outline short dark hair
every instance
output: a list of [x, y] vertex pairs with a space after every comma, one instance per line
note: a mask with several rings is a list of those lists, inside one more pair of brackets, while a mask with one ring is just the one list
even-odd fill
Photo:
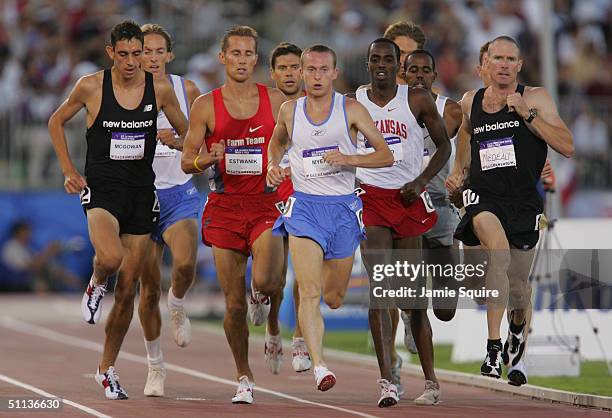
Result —
[[482, 67], [483, 62], [483, 58], [484, 54], [488, 52], [488, 49], [491, 43], [491, 41], [486, 41], [481, 47], [479, 53], [479, 65], [481, 65]]
[[270, 58], [270, 66], [273, 70], [275, 68], [276, 60], [279, 57], [292, 54], [298, 56], [296, 57], [301, 58], [302, 52], [301, 48], [300, 48], [294, 44], [286, 42], [282, 42], [275, 47], [272, 52]]
[[432, 70], [436, 71], [435, 70], [436, 68], [436, 64], [434, 56], [428, 51], [424, 49], [418, 49], [410, 52], [406, 57], [406, 59], [404, 63], [404, 71], [407, 71], [407, 68], [408, 64], [407, 64], [409, 57], [418, 54], [426, 55], [429, 56], [432, 62]]
[[392, 46], [395, 52], [398, 63], [400, 60], [401, 52], [399, 46], [393, 41], [391, 39], [382, 37], [383, 38], [378, 38], [371, 42], [368, 48], [368, 60], [370, 55], [372, 47], [376, 44], [379, 43], [384, 43], [388, 44]]
[[302, 53], [301, 57], [300, 58], [300, 62], [302, 65], [305, 55], [311, 52], [324, 53], [328, 53], [332, 55], [334, 68], [336, 68], [337, 64], [337, 56], [334, 50], [324, 45], [318, 44], [305, 49]]
[[112, 28], [110, 38], [111, 42], [111, 46], [114, 48], [119, 41], [124, 40], [128, 40], [135, 39], [140, 40], [141, 44], [144, 44], [144, 35], [139, 25], [135, 21], [130, 19], [131, 20], [126, 20], [117, 24]]
[[494, 43], [497, 41], [504, 41], [512, 43], [516, 46], [520, 54], [521, 49], [519, 44], [515, 39], [510, 36], [506, 35], [500, 35], [495, 38], [489, 42], [489, 47], [488, 45], [487, 51], [488, 53], [488, 48]]
[[228, 46], [229, 38], [233, 36], [242, 37], [250, 37], [254, 39], [255, 43], [255, 50], [257, 53], [258, 41], [258, 34], [256, 30], [251, 27], [247, 26], [235, 25], [226, 31], [221, 41], [221, 49], [224, 53], [226, 51]]
[[411, 21], [399, 21], [389, 26], [385, 31], [383, 37], [389, 39], [393, 41], [400, 36], [405, 36], [413, 40], [417, 43], [417, 48], [422, 49], [426, 42], [427, 38], [424, 32], [420, 26]]

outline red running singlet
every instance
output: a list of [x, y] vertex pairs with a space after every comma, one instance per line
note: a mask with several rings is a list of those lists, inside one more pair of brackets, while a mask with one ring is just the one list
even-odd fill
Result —
[[258, 111], [249, 119], [235, 119], [230, 115], [225, 106], [220, 88], [213, 90], [215, 121], [214, 132], [205, 139], [208, 150], [210, 150], [211, 145], [221, 140], [225, 140], [225, 159], [211, 167], [212, 173], [209, 180], [211, 191], [215, 193], [225, 194], [256, 195], [273, 191], [266, 187], [266, 180], [268, 156], [267, 155], [269, 142], [275, 126], [275, 122], [267, 89], [265, 85], [257, 84], [259, 99]]

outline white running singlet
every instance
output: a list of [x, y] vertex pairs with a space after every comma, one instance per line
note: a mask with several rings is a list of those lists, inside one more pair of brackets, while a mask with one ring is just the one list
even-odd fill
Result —
[[[165, 189], [184, 184], [191, 179], [192, 175], [183, 173], [181, 166], [182, 151], [172, 149], [162, 143], [158, 140], [155, 152], [155, 157], [153, 163], [153, 169], [156, 175], [155, 184], [156, 189]], [[183, 78], [176, 75], [167, 75], [173, 87], [181, 109], [187, 119], [189, 118], [189, 110], [187, 93], [185, 87]], [[158, 115], [157, 124], [157, 129], [173, 129], [164, 112], [160, 111]]]
[[325, 121], [319, 124], [313, 123], [306, 113], [306, 97], [302, 97], [297, 100], [294, 112], [291, 136], [291, 145], [288, 151], [293, 185], [295, 191], [316, 195], [347, 195], [353, 193], [355, 186], [355, 169], [350, 167], [334, 167], [324, 162], [323, 155], [327, 152], [335, 149], [346, 155], [356, 154], [356, 146], [351, 139], [348, 128], [345, 106], [346, 97], [334, 91], [332, 95], [332, 105], [330, 109], [330, 113]]
[[[408, 85], [398, 85], [396, 95], [385, 107], [380, 107], [368, 99], [367, 93], [370, 87], [359, 88], [356, 93], [357, 100], [364, 105], [372, 117], [378, 129], [383, 135], [394, 156], [394, 165], [390, 167], [385, 167], [373, 169], [358, 168], [356, 172], [357, 177], [361, 183], [388, 189], [398, 189], [416, 178], [421, 172], [424, 142], [423, 131], [412, 113], [408, 103]], [[358, 134], [358, 154], [365, 154], [374, 152], [374, 148], [366, 141], [362, 134]]]

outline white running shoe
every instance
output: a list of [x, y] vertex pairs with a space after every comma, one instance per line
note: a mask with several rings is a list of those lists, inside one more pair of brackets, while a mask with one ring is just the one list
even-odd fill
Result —
[[510, 368], [515, 366], [521, 361], [525, 348], [525, 335], [527, 326], [525, 321], [523, 321], [521, 331], [517, 333], [512, 332], [511, 327], [516, 327], [513, 323], [514, 311], [511, 311], [509, 318], [509, 324], [507, 338], [504, 344], [502, 355], [503, 363]]
[[280, 335], [270, 335], [266, 329], [264, 349], [264, 355], [266, 363], [272, 374], [279, 374], [281, 368], [283, 356], [282, 345], [282, 340]]
[[92, 277], [82, 298], [81, 307], [83, 317], [85, 321], [91, 324], [95, 324], [99, 322], [102, 311], [102, 301], [107, 290], [105, 285], [99, 285], [95, 284]]
[[112, 400], [121, 400], [128, 399], [127, 392], [120, 386], [119, 381], [119, 377], [116, 372], [113, 366], [110, 366], [106, 372], [100, 373], [99, 367], [94, 377], [96, 382], [102, 387], [104, 388], [106, 398]]
[[395, 386], [397, 394], [400, 397], [404, 395], [405, 391], [403, 386], [401, 383], [401, 378], [400, 371], [403, 364], [403, 360], [401, 356], [397, 355], [397, 361], [391, 368], [392, 382]]
[[401, 312], [401, 317], [404, 323], [404, 344], [406, 348], [409, 352], [413, 354], [417, 354], [417, 349], [413, 334], [412, 333], [410, 322], [410, 313]]
[[437, 405], [440, 401], [440, 388], [438, 383], [426, 379], [425, 384], [425, 388], [423, 394], [414, 400], [414, 403], [418, 405]]
[[305, 342], [303, 338], [293, 338], [292, 349], [292, 366], [295, 372], [299, 372], [297, 373], [308, 371], [312, 366], [312, 362]]
[[323, 366], [315, 366], [314, 371], [317, 389], [321, 391], [326, 391], [330, 389], [335, 385], [336, 381], [336, 377], [327, 367]]
[[381, 408], [393, 406], [399, 402], [399, 398], [396, 386], [392, 383], [385, 379], [380, 379], [376, 382], [380, 385], [381, 391], [381, 395], [377, 405]]
[[160, 397], [164, 396], [164, 383], [166, 376], [166, 372], [163, 362], [159, 365], [149, 365], [147, 378], [144, 390], [144, 395], [152, 397]]
[[247, 376], [241, 376], [239, 379], [238, 387], [235, 395], [232, 399], [232, 403], [241, 404], [252, 404], [254, 400], [253, 387], [249, 380]]
[[179, 347], [186, 347], [190, 343], [192, 338], [190, 321], [185, 312], [184, 307], [175, 308], [170, 303], [170, 296], [172, 289], [170, 288], [168, 292], [168, 307], [170, 314], [174, 340]]
[[252, 281], [251, 284], [251, 291], [250, 295], [248, 299], [248, 311], [249, 317], [254, 326], [259, 326], [265, 323], [267, 319], [270, 309], [270, 304], [271, 302], [269, 297], [255, 290]]
[[523, 358], [515, 365], [511, 365], [508, 370], [508, 384], [515, 386], [520, 386], [527, 383], [528, 380], [527, 375], [526, 365]]

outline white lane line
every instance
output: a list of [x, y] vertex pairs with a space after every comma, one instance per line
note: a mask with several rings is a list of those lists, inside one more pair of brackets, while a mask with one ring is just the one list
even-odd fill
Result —
[[88, 407], [66, 399], [62, 399], [58, 396], [54, 395], [36, 387], [30, 385], [17, 380], [7, 376], [3, 374], [0, 374], [0, 380], [6, 382], [33, 392], [37, 394], [45, 397], [61, 399], [63, 403], [71, 406], [91, 415], [95, 416], [99, 418], [113, 418], [94, 409]]
[[[5, 316], [0, 319], [0, 325], [18, 332], [38, 337], [42, 337], [63, 344], [70, 345], [99, 352], [103, 352], [103, 345], [91, 341], [50, 330], [47, 328], [42, 327]], [[256, 390], [265, 393], [304, 404], [330, 409], [365, 418], [381, 418], [376, 416], [349, 409], [344, 408], [308, 400], [259, 386], [256, 386]], [[166, 369], [194, 377], [235, 387], [237, 382], [206, 373], [190, 369], [170, 363], [165, 363]], [[120, 358], [147, 365], [147, 361], [146, 357], [123, 351], [119, 355]]]

